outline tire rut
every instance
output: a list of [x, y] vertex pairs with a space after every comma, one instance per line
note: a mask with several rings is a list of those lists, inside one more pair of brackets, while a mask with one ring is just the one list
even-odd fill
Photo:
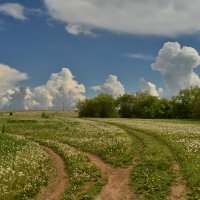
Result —
[[55, 171], [55, 173], [51, 174], [50, 177], [48, 185], [42, 189], [42, 190], [37, 196], [34, 200], [60, 200], [64, 193], [67, 185], [67, 181], [66, 176], [64, 162], [60, 156], [51, 149], [47, 147], [43, 147], [44, 151], [49, 155], [52, 161], [52, 164]]
[[[170, 193], [166, 198], [166, 200], [186, 200], [187, 198], [187, 191], [186, 181], [183, 176], [181, 172], [179, 163], [174, 157], [174, 161], [172, 165], [172, 170], [175, 177], [175, 179], [170, 189]], [[158, 139], [158, 138], [144, 132], [142, 133], [146, 134], [151, 137], [158, 141], [158, 142], [163, 144], [163, 145], [167, 147], [170, 153], [175, 156], [172, 149], [169, 146], [169, 145], [164, 142], [163, 141]], [[128, 127], [129, 128], [125, 128], [123, 125], [112, 123], [107, 123], [113, 125], [114, 125], [131, 134], [132, 131], [139, 131]], [[139, 132], [142, 132], [140, 129]]]
[[173, 171], [176, 177], [175, 180], [174, 184], [172, 185], [170, 194], [167, 198], [166, 200], [186, 200], [187, 198], [187, 192], [185, 180], [184, 181], [180, 171], [180, 167], [179, 163], [175, 162], [172, 167], [173, 169]]
[[121, 168], [114, 168], [110, 165], [105, 163], [98, 157], [89, 153], [84, 153], [90, 160], [93, 163], [101, 170], [102, 174], [102, 176], [107, 177], [108, 181], [107, 185], [105, 186], [104, 187], [100, 194], [94, 199], [97, 200], [132, 200], [136, 199], [135, 196], [129, 187], [130, 181], [130, 177], [129, 177], [132, 167], [131, 165], [130, 167], [125, 169]]

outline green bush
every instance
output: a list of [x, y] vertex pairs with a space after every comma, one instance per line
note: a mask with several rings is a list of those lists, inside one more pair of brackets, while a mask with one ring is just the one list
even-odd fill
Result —
[[80, 117], [98, 117], [102, 118], [113, 117], [117, 117], [117, 112], [115, 104], [115, 99], [110, 95], [105, 94], [101, 94], [96, 97], [92, 99], [87, 99], [77, 104], [77, 109]]

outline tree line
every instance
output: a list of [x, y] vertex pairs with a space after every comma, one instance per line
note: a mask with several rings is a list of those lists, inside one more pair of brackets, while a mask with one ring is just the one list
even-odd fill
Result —
[[145, 92], [137, 92], [133, 94], [125, 94], [115, 99], [111, 95], [105, 94], [101, 94], [91, 99], [87, 99], [78, 103], [76, 107], [80, 117], [94, 117], [107, 118], [111, 117], [134, 118], [168, 118], [195, 119], [200, 118], [200, 87], [192, 87], [185, 89], [181, 90], [177, 95], [172, 97], [171, 99], [161, 98], [156, 97], [152, 96]]

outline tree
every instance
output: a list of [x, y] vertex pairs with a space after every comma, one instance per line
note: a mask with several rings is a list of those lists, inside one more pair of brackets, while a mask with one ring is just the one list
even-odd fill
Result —
[[152, 105], [158, 100], [157, 97], [153, 96], [152, 96], [148, 94], [143, 93], [142, 95], [140, 94], [138, 94], [138, 106], [137, 117], [144, 118], [152, 118]]
[[119, 116], [123, 118], [128, 118], [135, 117], [134, 108], [136, 104], [136, 99], [134, 95], [132, 94], [125, 94], [117, 98], [116, 103], [118, 110]]
[[138, 92], [135, 94], [124, 94], [124, 95], [119, 97], [116, 102], [117, 102], [117, 105], [120, 118], [121, 117], [129, 118], [133, 117], [146, 118], [151, 118], [151, 106], [157, 99], [157, 97], [152, 96], [148, 94], [145, 92]]
[[174, 113], [175, 117], [180, 118], [200, 118], [200, 88], [198, 87], [192, 87], [190, 88], [184, 89], [180, 91], [178, 95], [173, 97], [172, 99], [174, 108]]
[[105, 94], [101, 94], [96, 97], [91, 99], [87, 99], [77, 104], [77, 109], [80, 117], [98, 117], [102, 118], [111, 117], [117, 117], [117, 112], [116, 108], [115, 99], [110, 95]]
[[154, 102], [151, 106], [151, 114], [152, 118], [172, 118], [173, 116], [173, 106], [171, 101], [167, 99], [163, 98], [164, 99], [158, 99], [155, 101]]

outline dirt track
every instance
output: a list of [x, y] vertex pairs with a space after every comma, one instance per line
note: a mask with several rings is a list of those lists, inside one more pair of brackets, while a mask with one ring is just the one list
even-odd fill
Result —
[[185, 180], [183, 180], [183, 178], [180, 173], [180, 167], [178, 163], [174, 163], [173, 166], [173, 170], [176, 175], [176, 179], [174, 184], [173, 184], [171, 188], [171, 192], [168, 198], [166, 199], [169, 200], [186, 200], [187, 198], [187, 192]]
[[51, 149], [47, 147], [44, 147], [44, 151], [49, 155], [52, 161], [52, 164], [55, 171], [55, 173], [51, 174], [48, 185], [39, 193], [35, 199], [36, 200], [60, 200], [62, 196], [64, 193], [67, 183], [65, 170], [64, 163], [60, 156], [57, 154]]
[[99, 167], [102, 173], [102, 175], [107, 177], [108, 179], [108, 183], [103, 189], [99, 196], [95, 199], [98, 200], [132, 200], [136, 199], [133, 194], [129, 187], [130, 180], [129, 177], [131, 169], [131, 167], [130, 167], [126, 169], [118, 168], [114, 168], [108, 164], [104, 163], [100, 158], [94, 155], [90, 154], [87, 153], [86, 155], [91, 161], [93, 163], [98, 167]]

